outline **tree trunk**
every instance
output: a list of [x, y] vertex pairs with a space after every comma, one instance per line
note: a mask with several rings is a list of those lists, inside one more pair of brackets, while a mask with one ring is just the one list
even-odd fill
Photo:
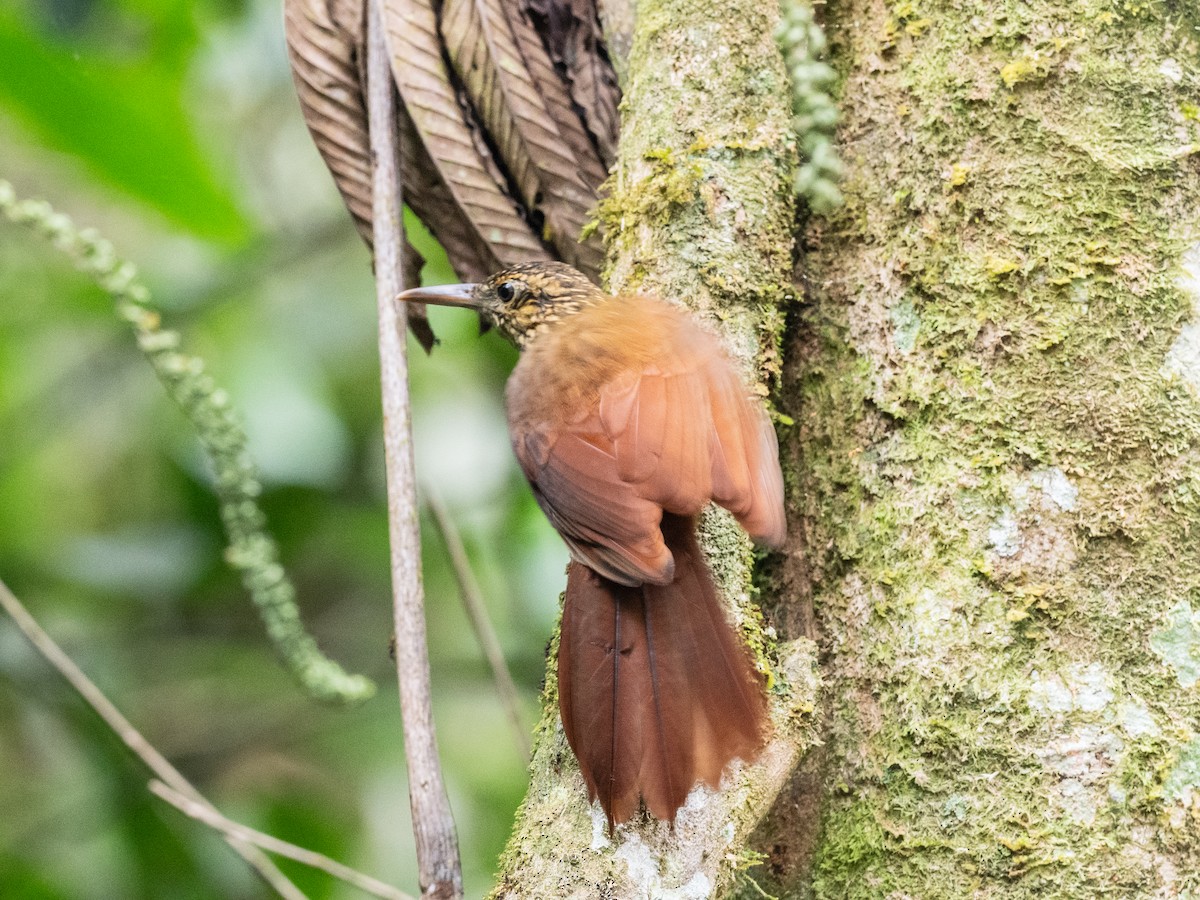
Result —
[[[749, 376], [762, 385], [779, 383], [784, 302], [792, 297], [793, 151], [789, 87], [773, 34], [779, 10], [760, 0], [639, 0], [626, 78], [619, 159], [601, 210], [608, 240], [608, 286], [615, 291], [641, 290], [685, 302], [719, 327]], [[586, 789], [564, 739], [558, 717], [553, 653], [548, 671], [545, 709], [531, 768], [531, 785], [504, 858], [496, 897], [611, 897], [629, 900], [666, 896], [706, 897], [732, 883], [738, 867], [748, 862], [745, 843], [811, 739], [815, 698], [815, 646], [803, 639], [766, 650], [762, 624], [750, 601], [754, 555], [744, 535], [724, 511], [712, 511], [702, 521], [702, 538], [717, 580], [773, 682], [774, 738], [754, 766], [734, 765], [721, 792], [696, 788], [672, 827], [648, 819], [627, 823], [609, 837], [600, 807], [588, 807]]]
[[[785, 335], [780, 406], [798, 423], [782, 434], [793, 534], [789, 551], [759, 567], [760, 602], [782, 640], [776, 739], [761, 765], [741, 770], [723, 795], [692, 797], [676, 830], [641, 822], [607, 837], [560, 736], [551, 678], [529, 794], [504, 861], [498, 896], [707, 897], [739, 884], [732, 871], [766, 856], [751, 872], [758, 886], [784, 897], [1200, 897], [1200, 553], [1191, 531], [1200, 514], [1200, 113], [1200, 12], [1185, 3], [1103, 4], [1040, 0], [1020, 4], [842, 1], [827, 9], [833, 61], [841, 73], [846, 207], [801, 234], [807, 298]], [[606, 207], [613, 288], [646, 286], [722, 319], [738, 353], [770, 383], [788, 278], [787, 106], [767, 3], [640, 0], [629, 69], [621, 158]], [[708, 543], [729, 596], [745, 597], [750, 556], [721, 518], [712, 516]], [[815, 696], [804, 637], [820, 638], [824, 745], [813, 749], [804, 712]], [[746, 837], [789, 773], [792, 777], [756, 833]]]
[[1193, 3], [1102, 4], [1041, 0], [1017, 4], [844, 0], [828, 7], [835, 62], [844, 77], [840, 144], [847, 167], [845, 208], [806, 234], [811, 300], [788, 347], [784, 406], [799, 419], [799, 487], [821, 639], [827, 735], [821, 837], [807, 867], [805, 849], [778, 844], [776, 893], [822, 897], [1200, 897], [1200, 555], [1194, 525], [1200, 521], [1200, 252], [1199, 8]]

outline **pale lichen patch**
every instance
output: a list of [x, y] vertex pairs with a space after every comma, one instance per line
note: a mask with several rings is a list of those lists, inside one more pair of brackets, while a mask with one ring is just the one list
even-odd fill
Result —
[[1082, 784], [1093, 784], [1104, 778], [1118, 761], [1124, 746], [1122, 739], [1115, 734], [1099, 726], [1087, 725], [1075, 729], [1069, 733], [1052, 741], [1041, 749], [1036, 754], [1047, 771], [1064, 778], [1072, 779]]
[[1074, 707], [1074, 698], [1071, 690], [1063, 678], [1057, 672], [1042, 676], [1035, 671], [1029, 690], [1028, 703], [1032, 710], [1047, 714], [1058, 714], [1070, 712]]
[[1006, 558], [1015, 556], [1021, 549], [1021, 534], [1015, 514], [1011, 507], [1004, 507], [989, 528], [987, 534], [989, 546], [1000, 556]]
[[926, 653], [936, 649], [936, 642], [949, 643], [954, 637], [950, 630], [955, 611], [953, 599], [944, 593], [930, 589], [924, 589], [918, 593], [913, 602], [912, 632], [918, 643], [926, 646]]
[[1158, 72], [1172, 84], [1179, 84], [1183, 78], [1183, 70], [1179, 62], [1173, 58], [1166, 58], [1159, 65]]
[[[1102, 728], [1088, 725], [1080, 727], [1035, 752], [1047, 771], [1061, 779], [1052, 795], [1053, 808], [1076, 825], [1090, 826], [1094, 823], [1100, 805], [1115, 798], [1108, 776], [1119, 760], [1125, 744], [1117, 735]], [[1116, 785], [1119, 797], [1121, 789]]]
[[1059, 714], [1077, 711], [1084, 712], [1098, 712], [1106, 708], [1115, 698], [1109, 683], [1109, 675], [1099, 663], [1079, 664], [1067, 667], [1063, 672], [1043, 674], [1033, 672], [1027, 702], [1032, 710], [1046, 714]]
[[1073, 780], [1067, 780], [1061, 784], [1056, 801], [1056, 805], [1070, 820], [1079, 825], [1091, 826], [1096, 819], [1097, 807], [1096, 801], [1091, 792], [1080, 782]]
[[1033, 472], [1030, 477], [1030, 482], [1039, 489], [1046, 500], [1059, 510], [1068, 512], [1075, 511], [1078, 507], [1079, 490], [1066, 475], [1061, 468], [1055, 466]]
[[920, 319], [911, 301], [906, 297], [889, 309], [889, 316], [893, 326], [892, 337], [892, 343], [901, 354], [908, 354], [915, 348], [917, 336], [920, 329]]
[[1164, 796], [1170, 800], [1182, 800], [1186, 793], [1200, 790], [1200, 737], [1194, 739], [1180, 750], [1175, 763], [1164, 785]]
[[1148, 707], [1140, 701], [1134, 700], [1122, 705], [1119, 716], [1119, 721], [1123, 730], [1132, 738], [1147, 737], [1157, 737], [1161, 731]]
[[1100, 664], [1092, 663], [1081, 669], [1074, 667], [1072, 681], [1074, 688], [1075, 705], [1080, 710], [1086, 712], [1097, 712], [1105, 708], [1115, 697], [1109, 686], [1109, 676]]
[[1181, 271], [1177, 279], [1177, 284], [1192, 300], [1192, 320], [1183, 326], [1167, 354], [1162, 370], [1165, 377], [1178, 377], [1200, 392], [1200, 244], [1193, 246], [1184, 254], [1180, 264]]
[[1185, 688], [1192, 688], [1200, 679], [1200, 617], [1186, 601], [1180, 601], [1168, 614], [1169, 626], [1151, 635], [1149, 643], [1152, 650], [1174, 669], [1180, 685]]
[[1079, 539], [1076, 519], [1072, 514], [1079, 508], [1079, 490], [1061, 468], [1052, 465], [1021, 475], [1012, 474], [1005, 478], [1007, 499], [989, 525], [986, 534], [987, 546], [995, 553], [992, 574], [998, 581], [1009, 582], [1025, 591], [1044, 595], [1052, 584], [1077, 565], [1079, 551]]

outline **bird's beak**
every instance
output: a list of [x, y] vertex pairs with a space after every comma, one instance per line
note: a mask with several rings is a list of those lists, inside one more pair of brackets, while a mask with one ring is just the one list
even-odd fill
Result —
[[470, 283], [413, 288], [400, 293], [396, 299], [402, 302], [421, 302], [435, 305], [474, 308], [480, 308], [481, 304], [475, 295], [476, 284]]

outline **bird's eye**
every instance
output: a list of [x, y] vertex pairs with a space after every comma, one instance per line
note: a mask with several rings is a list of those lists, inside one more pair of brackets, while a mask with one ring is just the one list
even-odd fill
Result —
[[507, 303], [512, 302], [518, 293], [518, 285], [510, 281], [501, 283], [497, 289], [497, 295], [501, 301]]

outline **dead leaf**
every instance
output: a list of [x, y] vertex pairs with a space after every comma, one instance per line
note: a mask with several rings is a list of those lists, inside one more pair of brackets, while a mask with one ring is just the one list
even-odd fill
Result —
[[619, 129], [619, 106], [621, 94], [614, 68], [608, 54], [597, 10], [596, 0], [522, 0], [554, 64], [566, 82], [572, 101], [578, 109], [607, 169], [615, 161]]
[[307, 125], [317, 147], [329, 168], [362, 237], [370, 245], [372, 238], [372, 190], [367, 120], [360, 72], [363, 0], [284, 0], [285, 29], [294, 82]]
[[[551, 258], [548, 252], [529, 226], [513, 199], [504, 193], [479, 150], [468, 127], [442, 58], [435, 15], [429, 0], [389, 0], [383, 6], [393, 73], [403, 105], [426, 153], [429, 168], [418, 177], [404, 179], [412, 208], [443, 242], [460, 276], [475, 281], [500, 265], [465, 266], [463, 271], [439, 229], [439, 219], [456, 214], [467, 222], [458, 238], [472, 237], [456, 252], [463, 256], [467, 245], [474, 246], [476, 258], [482, 254], [503, 264]], [[413, 159], [412, 140], [404, 140], [405, 156]], [[434, 204], [430, 182], [443, 192]]]
[[501, 0], [445, 0], [439, 24], [447, 52], [456, 73], [498, 153], [520, 199], [533, 214], [535, 226], [540, 223], [543, 237], [551, 242], [563, 260], [596, 277], [603, 257], [599, 240], [594, 236], [580, 244], [579, 236], [596, 201], [595, 189], [582, 181], [577, 160], [531, 74], [529, 65], [509, 22]]
[[547, 50], [546, 35], [542, 33], [528, 10], [521, 4], [505, 2], [504, 9], [531, 79], [539, 92], [564, 141], [564, 148], [574, 159], [579, 177], [593, 194], [592, 205], [607, 177], [607, 167], [601, 160], [596, 146], [586, 131], [581, 115], [568, 92], [564, 74], [556, 67]]
[[[333, 177], [361, 237], [370, 248], [373, 243], [373, 216], [371, 162], [363, 84], [365, 3], [361, 0], [284, 0], [285, 29], [294, 82], [305, 119], [315, 143]], [[410, 329], [427, 353], [436, 341], [422, 308], [409, 311]], [[406, 283], [416, 285], [424, 259], [406, 240], [404, 250]]]

